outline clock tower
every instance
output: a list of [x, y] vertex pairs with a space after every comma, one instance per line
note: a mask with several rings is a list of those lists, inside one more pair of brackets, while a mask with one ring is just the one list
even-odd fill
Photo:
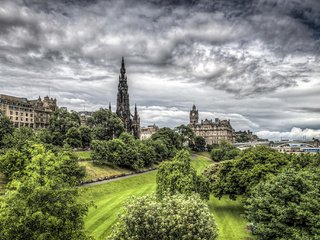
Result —
[[199, 119], [198, 110], [197, 110], [195, 105], [193, 105], [192, 110], [190, 112], [190, 124], [193, 125], [197, 124]]

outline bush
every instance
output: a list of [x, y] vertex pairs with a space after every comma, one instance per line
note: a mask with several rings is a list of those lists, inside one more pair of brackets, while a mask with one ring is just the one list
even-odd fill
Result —
[[209, 211], [207, 204], [200, 199], [198, 195], [192, 195], [187, 197], [183, 195], [166, 196], [161, 201], [152, 195], [136, 198], [131, 198], [126, 205], [124, 212], [120, 217], [120, 221], [115, 227], [109, 239], [112, 240], [136, 240], [140, 239], [151, 240], [176, 240], [180, 239], [191, 240], [212, 240], [217, 239], [217, 228], [214, 220]]
[[251, 196], [246, 200], [245, 205], [247, 217], [249, 221], [253, 224], [253, 232], [260, 239], [279, 239], [312, 240], [320, 239], [320, 216], [319, 212], [320, 206], [320, 173], [319, 168], [313, 171], [307, 169], [298, 171], [292, 169], [288, 169], [276, 176], [264, 182], [260, 182], [253, 190]]

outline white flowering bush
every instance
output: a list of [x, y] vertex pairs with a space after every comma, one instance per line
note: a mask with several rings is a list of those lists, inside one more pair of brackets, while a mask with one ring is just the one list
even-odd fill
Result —
[[116, 224], [111, 235], [108, 239], [111, 240], [180, 240], [212, 240], [217, 239], [217, 228], [213, 217], [210, 213], [207, 204], [200, 198], [198, 194], [194, 194], [189, 196], [181, 195], [174, 195], [165, 197], [161, 199], [157, 199], [154, 195], [149, 195], [137, 198], [133, 197], [128, 200], [124, 212], [120, 217], [118, 224]]

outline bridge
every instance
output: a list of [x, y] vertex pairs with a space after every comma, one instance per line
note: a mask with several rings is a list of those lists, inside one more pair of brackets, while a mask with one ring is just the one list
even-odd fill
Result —
[[301, 147], [318, 148], [320, 144], [319, 145], [319, 140], [304, 141], [294, 140], [292, 141], [268, 141], [258, 142], [260, 141], [254, 142], [249, 142], [237, 143], [233, 143], [234, 146], [240, 149], [245, 149], [250, 147], [259, 146], [268, 146], [274, 148], [291, 147]]

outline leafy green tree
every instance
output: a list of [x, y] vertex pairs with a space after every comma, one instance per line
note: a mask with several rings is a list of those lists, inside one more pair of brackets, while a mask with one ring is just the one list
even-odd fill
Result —
[[0, 112], [0, 147], [3, 146], [2, 143], [3, 138], [7, 135], [9, 135], [13, 134], [14, 130], [14, 127], [12, 123], [9, 118], [5, 116]]
[[49, 134], [51, 136], [43, 136], [42, 140], [46, 140], [51, 142], [44, 142], [46, 143], [55, 145], [59, 146], [63, 146], [64, 143], [67, 137], [68, 130], [72, 128], [78, 128], [80, 125], [80, 119], [77, 113], [75, 112], [69, 112], [65, 109], [61, 108], [57, 110], [56, 110], [52, 116], [50, 117], [49, 124], [47, 131], [43, 133], [45, 134]]
[[78, 128], [74, 127], [72, 127], [67, 131], [66, 136], [65, 143], [66, 143], [73, 148], [78, 148], [82, 146], [81, 139], [81, 134]]
[[230, 160], [234, 158], [240, 154], [241, 152], [238, 148], [234, 147], [231, 143], [224, 141], [222, 141], [219, 145], [211, 150], [211, 157], [213, 160], [218, 162], [226, 160]]
[[202, 151], [204, 150], [206, 146], [206, 142], [204, 137], [200, 136], [196, 136], [194, 140], [194, 150], [198, 151]]
[[165, 143], [160, 139], [155, 140], [149, 139], [148, 140], [144, 142], [153, 149], [155, 153], [155, 160], [159, 162], [170, 158], [170, 153]]
[[253, 233], [258, 236], [258, 239], [266, 240], [277, 239], [310, 240], [320, 239], [320, 216], [319, 212], [320, 206], [320, 173], [319, 168], [311, 170], [307, 169], [298, 171], [293, 169], [287, 169], [278, 175], [271, 178], [266, 181], [261, 181], [258, 185], [253, 188], [252, 193], [245, 203], [246, 213], [248, 219], [252, 224]]
[[209, 199], [209, 185], [208, 181], [204, 178], [197, 176], [195, 169], [191, 167], [191, 157], [189, 152], [185, 150], [180, 150], [177, 154], [173, 160], [161, 163], [159, 167], [156, 180], [157, 182], [157, 187], [156, 192], [159, 197], [163, 197], [167, 195], [173, 195], [179, 193], [189, 195], [196, 193], [200, 194], [203, 199]]
[[182, 143], [181, 145], [181, 140], [179, 134], [173, 130], [169, 128], [161, 128], [155, 133], [151, 136], [151, 139], [154, 140], [161, 140], [166, 146], [168, 150], [170, 158], [174, 156], [177, 150], [177, 149], [181, 149]]
[[85, 216], [88, 210], [88, 205], [79, 200], [79, 189], [72, 187], [61, 172], [63, 160], [51, 152], [46, 151], [44, 147], [37, 145], [30, 150], [31, 154], [31, 159], [25, 170], [25, 174], [21, 178], [15, 179], [9, 184], [3, 202], [0, 203], [0, 239], [57, 239], [88, 239], [85, 233], [83, 217]]
[[81, 126], [79, 129], [81, 142], [81, 146], [84, 148], [89, 148], [92, 140], [92, 129], [90, 127], [86, 126]]
[[211, 184], [213, 184], [213, 192], [215, 196], [220, 198], [224, 195], [229, 195], [230, 199], [235, 199], [239, 195], [248, 195], [253, 187], [261, 181], [265, 180], [268, 174], [278, 174], [289, 162], [290, 155], [280, 153], [273, 149], [262, 146], [257, 146], [243, 151], [238, 157], [231, 161], [221, 162], [217, 173], [217, 180]]
[[37, 139], [33, 129], [32, 129], [28, 127], [19, 127], [21, 128], [16, 128], [12, 134], [9, 134], [5, 135], [2, 141], [3, 143], [3, 147], [7, 148], [15, 148], [19, 150], [23, 148], [25, 146], [24, 145], [37, 142]]
[[180, 141], [182, 145], [181, 147], [184, 146], [189, 146], [193, 143], [195, 136], [195, 135], [192, 129], [188, 126], [184, 125], [181, 125], [175, 128], [175, 129], [178, 133], [180, 137]]
[[[4, 155], [0, 157], [0, 171], [4, 173], [9, 180], [18, 179], [22, 177], [27, 174], [26, 169], [32, 158], [34, 150], [35, 152], [38, 149], [45, 149], [41, 144], [41, 147], [35, 147], [32, 145], [24, 145], [24, 147], [20, 149], [12, 148], [7, 151]], [[77, 157], [73, 152], [69, 149], [60, 148], [58, 152], [54, 154], [59, 161], [59, 164], [55, 166], [61, 168], [55, 169], [56, 173], [55, 174], [59, 173], [60, 177], [64, 179], [64, 181], [70, 185], [77, 185], [81, 182], [85, 175], [85, 169], [78, 164]]]
[[122, 132], [124, 132], [124, 128], [123, 123], [119, 117], [114, 113], [111, 112], [107, 109], [105, 109], [101, 108], [101, 109], [93, 113], [92, 117], [88, 119], [87, 125], [93, 128], [93, 138], [97, 140], [108, 140], [119, 137]]
[[152, 195], [148, 195], [138, 198], [131, 198], [125, 206], [124, 212], [120, 217], [119, 223], [115, 226], [112, 235], [107, 239], [114, 240], [135, 240], [139, 239], [158, 240], [175, 240], [179, 239], [192, 240], [212, 240], [217, 239], [218, 231], [214, 220], [210, 212], [206, 203], [200, 199], [198, 195], [191, 195], [187, 197], [184, 195], [165, 196], [161, 201]]

